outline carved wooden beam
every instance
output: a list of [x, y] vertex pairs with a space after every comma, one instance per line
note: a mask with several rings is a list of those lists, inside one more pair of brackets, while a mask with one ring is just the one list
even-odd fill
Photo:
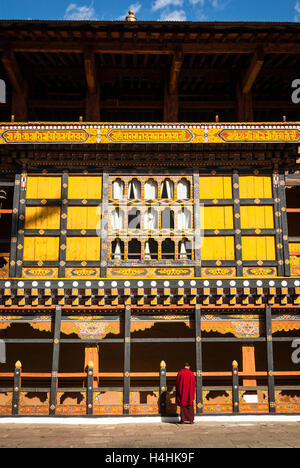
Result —
[[242, 81], [242, 93], [244, 94], [248, 94], [252, 89], [254, 83], [259, 74], [262, 67], [264, 63], [264, 56], [263, 52], [260, 48], [259, 50], [255, 51], [251, 59], [251, 61], [248, 68], [243, 76]]
[[16, 61], [14, 53], [10, 50], [9, 51], [5, 51], [2, 55], [2, 62], [3, 64], [10, 81], [12, 87], [16, 92], [21, 94], [23, 92], [24, 82], [23, 78]]
[[[163, 106], [163, 100], [151, 100], [150, 97], [148, 101], [130, 100], [124, 100], [116, 102], [115, 100], [102, 101], [101, 106], [102, 109], [110, 109], [118, 111], [120, 109], [161, 109]], [[66, 109], [84, 109], [85, 104], [85, 100], [81, 99], [64, 100], [63, 95], [61, 100], [37, 100], [33, 99], [29, 101], [29, 108]], [[180, 109], [210, 109], [214, 110], [223, 109], [234, 109], [236, 106], [236, 101], [232, 100], [220, 101], [180, 101]], [[295, 110], [295, 106], [291, 101], [291, 103], [283, 101], [254, 101], [253, 104], [254, 109], [263, 110], [281, 109], [290, 110]], [[4, 108], [7, 104], [0, 105]]]
[[[34, 52], [38, 53], [42, 52], [65, 53], [83, 53], [88, 49], [93, 49], [94, 53], [134, 54], [153, 54], [172, 55], [177, 52], [174, 49], [174, 43], [167, 42], [152, 44], [148, 44], [143, 41], [137, 42], [132, 42], [128, 41], [124, 42], [96, 41], [88, 42], [75, 39], [71, 41], [13, 41], [9, 43], [10, 48], [15, 51], [22, 52]], [[184, 54], [247, 54], [254, 53], [261, 45], [261, 41], [233, 41], [229, 40], [224, 42], [214, 41], [185, 42], [181, 47]], [[300, 54], [300, 43], [295, 41], [273, 42], [265, 42], [263, 46], [265, 54], [291, 54], [295, 55]], [[0, 41], [0, 50], [5, 51], [7, 47], [7, 42]]]
[[169, 94], [171, 95], [177, 92], [178, 85], [180, 72], [182, 66], [183, 60], [183, 54], [182, 50], [180, 50], [175, 53], [173, 57], [172, 62], [170, 73], [169, 86]]

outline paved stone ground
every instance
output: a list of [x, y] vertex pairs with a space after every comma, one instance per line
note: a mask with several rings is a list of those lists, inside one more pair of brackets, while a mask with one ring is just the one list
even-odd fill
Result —
[[20, 423], [16, 424], [10, 423], [0, 425], [0, 448], [134, 448], [266, 448], [300, 448], [300, 422], [237, 422], [231, 423], [197, 422], [193, 425], [182, 425], [174, 423], [137, 423], [110, 425], [92, 425], [26, 424]]

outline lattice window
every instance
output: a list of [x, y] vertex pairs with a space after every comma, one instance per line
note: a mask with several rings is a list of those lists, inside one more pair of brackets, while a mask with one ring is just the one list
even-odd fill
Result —
[[[173, 175], [131, 175], [120, 174], [110, 177], [109, 192], [109, 227], [108, 236], [110, 248], [109, 255], [109, 260], [113, 261], [117, 260], [134, 261], [141, 260], [146, 262], [155, 260], [165, 264], [175, 261], [181, 262], [193, 259], [194, 226], [193, 199], [192, 194], [193, 181], [191, 176]], [[119, 253], [116, 257], [115, 250], [118, 246], [117, 239], [121, 239], [124, 244], [124, 259]], [[125, 224], [115, 220], [116, 216], [119, 221], [120, 212], [124, 213]], [[183, 235], [187, 236], [189, 240], [183, 241]], [[114, 228], [119, 225], [118, 233]], [[139, 246], [135, 241], [139, 240]]]

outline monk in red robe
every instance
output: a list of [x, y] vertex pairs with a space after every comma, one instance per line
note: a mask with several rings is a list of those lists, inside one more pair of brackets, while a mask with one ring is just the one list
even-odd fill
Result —
[[194, 374], [190, 369], [190, 364], [185, 362], [184, 368], [180, 370], [177, 376], [176, 383], [176, 402], [180, 409], [181, 423], [188, 423], [192, 424], [194, 421], [194, 404], [196, 384], [196, 380]]

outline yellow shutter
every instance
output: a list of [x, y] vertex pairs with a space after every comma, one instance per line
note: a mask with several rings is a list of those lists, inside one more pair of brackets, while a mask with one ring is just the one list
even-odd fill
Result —
[[274, 215], [273, 206], [240, 206], [241, 222], [241, 229], [274, 229]]
[[76, 207], [70, 206], [68, 208], [67, 229], [95, 229], [99, 228], [100, 218], [100, 208], [96, 207]]
[[100, 237], [68, 237], [67, 240], [66, 261], [99, 261], [100, 257]]
[[203, 243], [201, 249], [201, 259], [206, 261], [213, 260], [235, 260], [235, 245], [233, 236], [223, 236], [221, 237], [217, 236], [213, 237], [207, 236], [203, 238]]
[[204, 208], [204, 229], [233, 229], [233, 208], [230, 206], [220, 206], [216, 207], [206, 206]]
[[69, 176], [68, 181], [68, 199], [101, 199], [102, 193], [102, 176]]
[[232, 177], [228, 176], [200, 176], [199, 180], [199, 184], [200, 202], [202, 198], [203, 199], [232, 199]]
[[257, 236], [259, 237], [251, 236], [242, 236], [242, 252], [243, 260], [248, 261], [253, 260], [261, 261], [276, 260], [275, 239], [273, 236]]
[[57, 261], [59, 258], [59, 237], [46, 237], [43, 236], [39, 237], [24, 237], [24, 242], [23, 261]]
[[27, 176], [26, 199], [57, 199], [61, 198], [61, 177], [43, 176]]
[[56, 206], [39, 206], [37, 207], [26, 207], [25, 214], [25, 229], [60, 229], [60, 207]]
[[239, 182], [240, 198], [260, 199], [263, 198], [273, 198], [272, 181], [272, 176], [239, 176]]

